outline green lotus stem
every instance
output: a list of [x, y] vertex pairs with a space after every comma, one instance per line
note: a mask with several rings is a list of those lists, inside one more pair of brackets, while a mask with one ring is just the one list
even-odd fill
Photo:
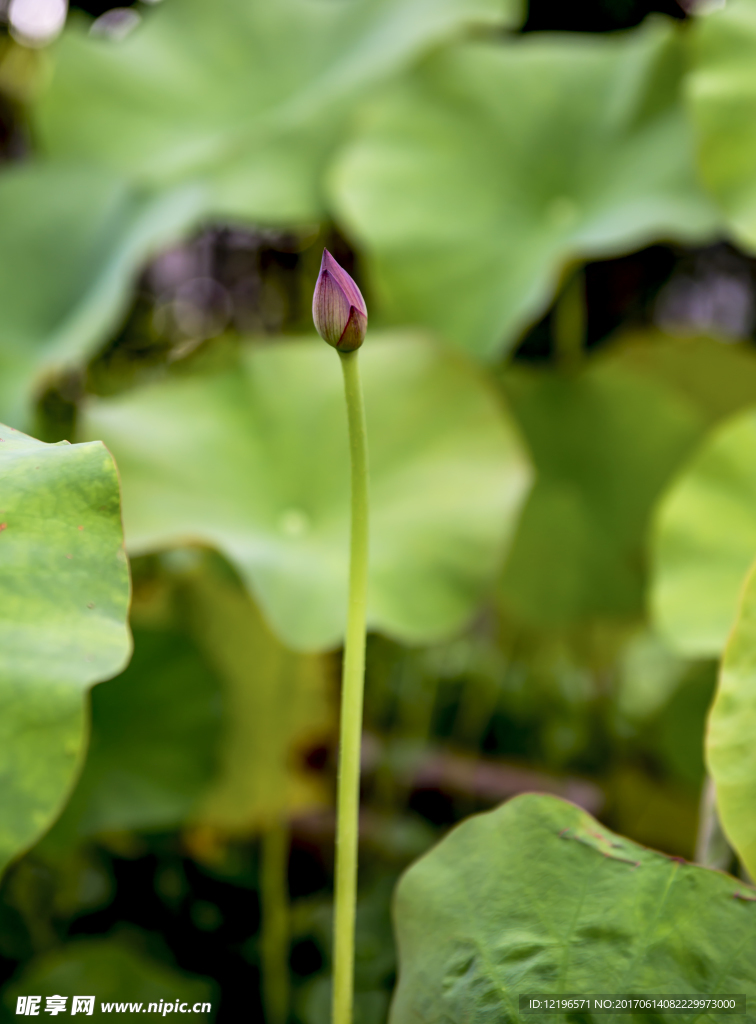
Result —
[[568, 277], [558, 298], [553, 315], [553, 336], [558, 363], [567, 371], [573, 371], [579, 367], [585, 356], [586, 333], [587, 329], [586, 316], [585, 278], [582, 267], [578, 267]]
[[277, 822], [264, 831], [261, 841], [260, 884], [262, 920], [261, 951], [262, 985], [266, 1024], [285, 1024], [288, 1016], [289, 1002], [289, 912], [287, 874], [289, 846], [289, 830], [283, 822]]
[[339, 352], [343, 372], [348, 419], [351, 469], [351, 529], [348, 612], [343, 665], [341, 704], [339, 761], [338, 769], [333, 989], [332, 1024], [351, 1024], [353, 1007], [354, 953], [358, 852], [360, 761], [364, 682], [369, 530], [367, 440], [365, 417], [358, 362], [359, 348], [349, 352]]
[[369, 529], [367, 435], [358, 360], [359, 349], [365, 338], [368, 319], [364, 298], [353, 279], [325, 249], [313, 296], [313, 321], [320, 336], [339, 353], [343, 374], [348, 419], [351, 473], [351, 522], [348, 612], [342, 678], [337, 805], [332, 1024], [353, 1024], [354, 950], [358, 857], [360, 758], [363, 707]]

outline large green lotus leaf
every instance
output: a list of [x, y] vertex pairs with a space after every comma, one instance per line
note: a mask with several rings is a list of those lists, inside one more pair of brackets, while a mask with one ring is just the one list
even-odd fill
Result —
[[425, 50], [468, 26], [503, 26], [518, 20], [520, 0], [275, 0], [214, 0], [172, 0], [145, 14], [145, 23], [120, 43], [88, 35], [86, 21], [74, 22], [57, 47], [54, 83], [37, 110], [42, 143], [51, 154], [101, 161], [152, 186], [201, 178], [213, 183], [213, 212], [272, 221], [306, 221], [322, 217], [320, 182], [322, 166], [343, 133], [351, 107], [371, 85], [400, 69]]
[[68, 847], [99, 832], [128, 829], [175, 828], [185, 821], [215, 774], [220, 736], [221, 685], [188, 635], [176, 629], [134, 629], [134, 655], [127, 669], [115, 679], [93, 688], [90, 742], [83, 771], [62, 816], [42, 841], [43, 852]]
[[[756, 903], [753, 891], [729, 876], [656, 853], [610, 832], [581, 809], [550, 796], [529, 794], [513, 799], [495, 811], [468, 819], [410, 868], [398, 885], [395, 906], [400, 965], [390, 1024], [443, 1021], [452, 1024], [508, 1024], [542, 1018], [519, 1013], [520, 994], [630, 993], [679, 994], [752, 994], [756, 985]], [[657, 1011], [644, 1019], [675, 1021], [681, 1018]], [[575, 1020], [575, 1013], [548, 1015], [548, 1021]], [[623, 1017], [586, 1014], [584, 1019], [619, 1020]]]
[[130, 640], [126, 623], [130, 581], [123, 545], [117, 472], [112, 457], [100, 442], [48, 445], [0, 425], [0, 753], [0, 868], [42, 834], [63, 805], [82, 760], [86, 736], [84, 693], [91, 684], [118, 673], [130, 654]]
[[691, 656], [719, 655], [735, 619], [740, 591], [747, 571], [756, 554], [756, 412], [751, 409], [732, 418], [712, 433], [669, 489], [658, 507], [653, 532], [653, 566], [651, 605], [654, 620], [665, 637], [678, 651]]
[[123, 315], [134, 279], [144, 261], [196, 220], [203, 202], [200, 189], [184, 187], [151, 200], [108, 171], [59, 163], [42, 164], [32, 163], [5, 170], [0, 178], [0, 416], [19, 426], [26, 426], [30, 399], [46, 375], [78, 361], [98, 345]]
[[753, 810], [756, 799], [756, 746], [753, 739], [756, 734], [756, 575], [752, 569], [746, 579], [734, 626], [724, 651], [716, 695], [710, 711], [705, 745], [707, 766], [716, 786], [718, 814], [727, 837], [752, 876], [756, 875], [756, 817]]
[[714, 230], [717, 215], [695, 180], [691, 135], [678, 95], [682, 61], [679, 37], [669, 22], [656, 21], [636, 31], [611, 36], [531, 35], [517, 39], [454, 45], [432, 56], [420, 69], [378, 95], [361, 117], [355, 137], [335, 163], [331, 184], [332, 199], [345, 224], [370, 255], [377, 285], [392, 316], [401, 322], [429, 325], [465, 350], [490, 358], [512, 344], [518, 332], [548, 305], [564, 265], [572, 259], [614, 256], [658, 238], [703, 239]]
[[[274, 630], [291, 648], [322, 649], [340, 642], [346, 611], [349, 488], [346, 420], [339, 358], [320, 341], [289, 341], [245, 350], [235, 370], [174, 380], [90, 405], [84, 436], [102, 436], [116, 456], [122, 477], [127, 544], [135, 554], [196, 540], [218, 547], [237, 567]], [[376, 336], [372, 335], [361, 354], [371, 459], [371, 547], [369, 625], [411, 642], [422, 642], [454, 632], [470, 617], [496, 573], [530, 479], [529, 466], [516, 433], [495, 394], [464, 357], [444, 352], [417, 335]]]
[[208, 572], [188, 581], [185, 593], [186, 611], [192, 632], [221, 679], [225, 725], [218, 772], [193, 816], [194, 823], [227, 834], [241, 835], [273, 825], [287, 815], [329, 803], [329, 794], [323, 789], [322, 775], [307, 768], [306, 753], [329, 742], [336, 729], [335, 691], [327, 661], [321, 656], [294, 652], [284, 647], [268, 629], [251, 599], [239, 585]]
[[94, 1018], [101, 1017], [103, 1004], [125, 1004], [123, 1011], [131, 1017], [127, 1004], [143, 1004], [137, 1012], [147, 1013], [150, 1002], [185, 1003], [184, 1013], [192, 1013], [191, 1019], [203, 1024], [215, 1017], [213, 1010], [202, 1012], [203, 1004], [217, 1005], [217, 991], [211, 979], [186, 974], [163, 962], [153, 960], [118, 937], [77, 939], [37, 957], [25, 966], [21, 975], [6, 985], [3, 991], [3, 1001], [10, 1019], [15, 1019], [16, 1001], [19, 995], [37, 994], [43, 996], [38, 1017], [44, 1017], [47, 996], [63, 995], [67, 997], [65, 1018], [72, 1012], [73, 994], [95, 994]]
[[756, 2], [752, 0], [729, 0], [726, 6], [704, 18], [698, 19], [691, 29], [692, 70], [687, 79], [688, 100], [699, 135], [699, 157], [703, 178], [725, 213], [730, 227], [742, 244], [751, 249], [756, 245], [756, 135], [753, 129], [753, 110], [756, 103]]
[[704, 419], [691, 401], [665, 384], [626, 365], [621, 352], [590, 361], [580, 373], [568, 373], [512, 367], [502, 375], [502, 385], [530, 445], [537, 471], [536, 483], [526, 503], [499, 587], [506, 608], [525, 621], [548, 628], [568, 625], [600, 616], [631, 617], [642, 615], [646, 564], [646, 538], [655, 499], [704, 431]]

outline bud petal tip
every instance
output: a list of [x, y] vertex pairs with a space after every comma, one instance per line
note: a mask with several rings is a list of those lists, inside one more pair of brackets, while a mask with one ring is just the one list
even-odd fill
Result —
[[320, 336], [329, 344], [343, 352], [353, 351], [361, 346], [367, 330], [367, 311], [364, 300], [356, 284], [351, 277], [336, 261], [328, 251], [324, 249], [320, 270], [313, 296], [313, 321]]

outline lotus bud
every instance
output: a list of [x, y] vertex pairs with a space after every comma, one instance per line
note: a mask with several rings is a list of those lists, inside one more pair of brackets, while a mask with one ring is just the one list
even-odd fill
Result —
[[318, 333], [329, 344], [341, 352], [351, 352], [362, 345], [367, 329], [367, 312], [364, 300], [357, 286], [350, 276], [335, 260], [328, 251], [324, 250], [319, 274], [313, 295], [313, 320]]

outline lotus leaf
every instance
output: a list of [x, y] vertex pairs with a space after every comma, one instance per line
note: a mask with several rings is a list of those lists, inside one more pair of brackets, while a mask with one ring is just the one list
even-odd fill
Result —
[[671, 24], [659, 19], [633, 32], [603, 37], [534, 34], [510, 40], [457, 44], [432, 55], [419, 69], [379, 92], [362, 116], [354, 137], [337, 160], [331, 179], [333, 201], [345, 224], [370, 256], [377, 289], [397, 322], [428, 325], [459, 347], [490, 359], [511, 348], [519, 333], [548, 307], [565, 264], [575, 259], [612, 257], [663, 237], [702, 242], [716, 230], [717, 214], [695, 178], [692, 133], [679, 98], [683, 59], [680, 37]]
[[[340, 642], [345, 624], [349, 501], [347, 431], [339, 357], [320, 340], [279, 342], [244, 350], [236, 367], [210, 375], [177, 378], [118, 397], [91, 403], [84, 427], [86, 436], [102, 436], [116, 456], [122, 477], [127, 547], [136, 554], [194, 541], [216, 546], [236, 566], [271, 626], [287, 645], [300, 650], [321, 650]], [[409, 642], [430, 640], [458, 630], [473, 614], [499, 568], [530, 479], [529, 463], [502, 403], [473, 366], [461, 356], [443, 352], [421, 336], [371, 334], [362, 353], [371, 467], [371, 560], [368, 623]]]
[[0, 845], [0, 867], [39, 837], [62, 808], [84, 757], [87, 732], [84, 697], [90, 685], [118, 673], [130, 655], [130, 639], [126, 622], [130, 586], [121, 525], [118, 480], [114, 461], [101, 442], [48, 445], [0, 425], [0, 476], [2, 483], [0, 518]]
[[179, 181], [205, 181], [212, 187], [211, 213], [249, 217], [266, 222], [310, 222], [323, 216], [320, 180], [324, 163], [343, 134], [355, 102], [377, 82], [401, 69], [419, 54], [470, 26], [498, 28], [518, 20], [519, 0], [363, 0], [326, 2], [315, 0], [217, 0], [175, 0], [145, 13], [144, 24], [119, 43], [89, 34], [86, 20], [73, 21], [58, 45], [53, 84], [38, 106], [37, 121], [44, 148], [53, 155], [103, 163], [152, 187], [165, 187]]
[[[391, 1024], [415, 1022], [525, 1022], [539, 1016], [519, 1012], [520, 994], [686, 993], [708, 995], [752, 992], [756, 979], [756, 893], [735, 878], [648, 850], [611, 832], [581, 809], [550, 796], [529, 794], [513, 799], [495, 811], [468, 819], [410, 868], [399, 884], [395, 906], [399, 951], [399, 981], [390, 1017]], [[653, 1020], [680, 1020], [679, 1016], [655, 1011]], [[555, 1021], [574, 1020], [575, 1013], [548, 1015]], [[623, 1016], [608, 1014], [600, 1020], [621, 1020]]]
[[699, 134], [699, 156], [703, 179], [725, 213], [728, 224], [741, 244], [752, 251], [756, 244], [756, 180], [753, 170], [756, 159], [756, 137], [752, 130], [752, 112], [756, 97], [756, 3], [752, 0], [729, 0], [728, 4], [693, 23], [691, 38], [692, 71], [687, 80], [687, 92], [690, 108]]
[[653, 568], [651, 607], [657, 626], [674, 647], [688, 656], [716, 656], [722, 651], [736, 616], [740, 591], [746, 574], [756, 554], [756, 413], [751, 409], [734, 417], [714, 431], [671, 485], [658, 507], [653, 535]]
[[706, 741], [706, 758], [708, 767], [716, 788], [717, 811], [725, 833], [752, 876], [756, 873], [756, 824], [752, 810], [756, 796], [756, 749], [753, 742], [756, 725], [756, 578], [752, 569], [747, 577], [733, 630], [724, 652], [715, 699], [710, 711]]
[[522, 425], [538, 471], [536, 483], [524, 509], [501, 582], [500, 593], [505, 606], [523, 620], [549, 629], [584, 622], [600, 616], [629, 619], [642, 616], [647, 559], [646, 542], [654, 502], [704, 431], [704, 417], [686, 395], [628, 365], [622, 353], [592, 359], [581, 372], [562, 374], [513, 366], [502, 377], [502, 385]]
[[108, 170], [63, 164], [30, 163], [5, 170], [0, 177], [0, 310], [0, 414], [19, 428], [28, 426], [30, 402], [47, 377], [79, 363], [101, 343], [127, 309], [134, 280], [144, 261], [195, 223], [203, 207], [202, 191], [186, 186], [151, 199]]

